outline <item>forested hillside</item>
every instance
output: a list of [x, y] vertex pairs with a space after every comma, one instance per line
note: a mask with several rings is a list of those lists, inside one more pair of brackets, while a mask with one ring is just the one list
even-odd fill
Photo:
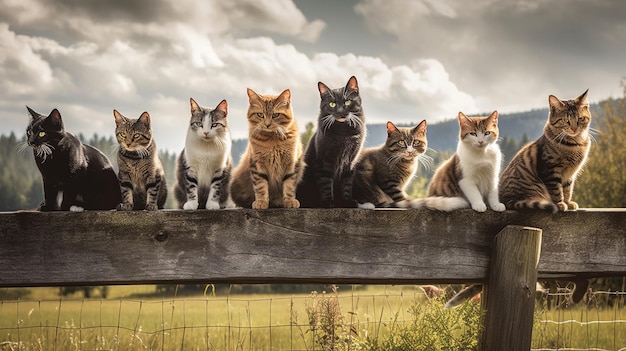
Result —
[[[611, 197], [622, 199], [622, 207], [626, 206], [624, 188], [626, 176], [626, 157], [610, 155], [626, 148], [623, 135], [626, 135], [624, 99], [605, 101], [592, 108], [594, 127], [598, 126], [608, 131], [594, 137], [600, 141], [592, 147], [592, 158], [581, 178], [581, 182], [585, 187], [577, 186], [577, 195], [585, 200], [580, 206], [615, 206], [615, 200], [607, 199], [606, 205], [592, 200], [585, 189], [595, 189], [597, 195], [600, 191], [612, 193]], [[24, 146], [25, 136], [0, 135], [0, 211], [8, 211], [36, 208], [43, 198], [41, 176], [35, 165], [31, 149]], [[500, 145], [503, 152], [505, 163], [512, 158], [519, 148], [527, 142], [536, 138], [541, 134], [548, 114], [547, 108], [519, 113], [500, 115]], [[421, 165], [414, 181], [408, 192], [413, 196], [424, 196], [427, 184], [435, 168], [455, 150], [458, 139], [458, 123], [455, 119], [445, 122], [429, 125], [427, 133], [430, 150], [426, 153], [433, 159], [431, 168]], [[160, 150], [160, 156], [165, 166], [168, 186], [170, 193], [166, 207], [175, 208], [172, 191], [175, 180], [175, 163], [179, 151]], [[116, 150], [117, 144], [113, 137], [94, 135], [89, 138], [79, 134], [79, 138], [87, 143], [96, 147], [105, 153], [116, 168]], [[386, 129], [384, 124], [368, 125], [366, 148], [383, 144], [386, 137]], [[236, 165], [247, 144], [247, 140], [242, 139], [233, 141], [232, 154]], [[605, 168], [615, 175], [616, 183], [611, 183], [617, 191], [611, 192], [600, 186], [611, 179], [598, 179], [606, 175]], [[314, 126], [310, 124], [303, 128], [303, 142], [307, 142], [312, 134]], [[611, 165], [603, 165], [611, 161]], [[619, 145], [615, 146], [615, 139]]]

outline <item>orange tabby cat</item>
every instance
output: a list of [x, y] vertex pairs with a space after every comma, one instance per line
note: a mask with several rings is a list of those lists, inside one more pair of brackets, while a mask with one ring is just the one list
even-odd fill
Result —
[[298, 208], [300, 204], [296, 197], [296, 187], [302, 176], [304, 165], [302, 156], [303, 150], [297, 124], [293, 117], [291, 106], [291, 95], [288, 89], [277, 96], [267, 96], [258, 94], [251, 89], [247, 89], [249, 100], [249, 107], [247, 115], [249, 130], [249, 142], [238, 166], [233, 172], [231, 187], [231, 196], [237, 206], [258, 209], [265, 209], [272, 207]]

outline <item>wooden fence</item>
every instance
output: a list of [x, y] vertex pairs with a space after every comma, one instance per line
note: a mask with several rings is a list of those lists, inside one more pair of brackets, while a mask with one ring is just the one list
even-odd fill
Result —
[[529, 350], [531, 340], [535, 281], [545, 279], [577, 279], [591, 277], [626, 275], [626, 209], [597, 209], [551, 214], [540, 212], [477, 213], [469, 209], [448, 213], [420, 210], [301, 209], [238, 210], [217, 211], [97, 212], [71, 213], [67, 212], [49, 213], [26, 212], [0, 213], [0, 287], [175, 283], [297, 283], [434, 284], [479, 282], [485, 284], [483, 303], [487, 310], [480, 350]]

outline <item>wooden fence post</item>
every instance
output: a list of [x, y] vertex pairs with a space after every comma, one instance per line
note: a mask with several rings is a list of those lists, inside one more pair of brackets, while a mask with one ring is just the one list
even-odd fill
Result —
[[488, 281], [483, 290], [483, 299], [487, 312], [485, 318], [485, 329], [482, 337], [480, 351], [529, 351], [531, 346], [534, 308], [537, 276], [541, 246], [542, 230], [535, 228], [509, 225], [497, 234], [493, 244]]

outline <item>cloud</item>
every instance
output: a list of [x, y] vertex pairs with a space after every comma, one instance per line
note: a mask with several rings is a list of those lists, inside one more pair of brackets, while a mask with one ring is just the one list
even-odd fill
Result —
[[211, 3], [215, 11], [216, 15], [221, 17], [221, 31], [230, 31], [248, 33], [257, 32], [260, 30], [282, 35], [287, 36], [294, 37], [307, 42], [316, 42], [326, 25], [322, 20], [317, 19], [309, 22], [292, 0], [235, 0], [233, 1], [219, 1]]

